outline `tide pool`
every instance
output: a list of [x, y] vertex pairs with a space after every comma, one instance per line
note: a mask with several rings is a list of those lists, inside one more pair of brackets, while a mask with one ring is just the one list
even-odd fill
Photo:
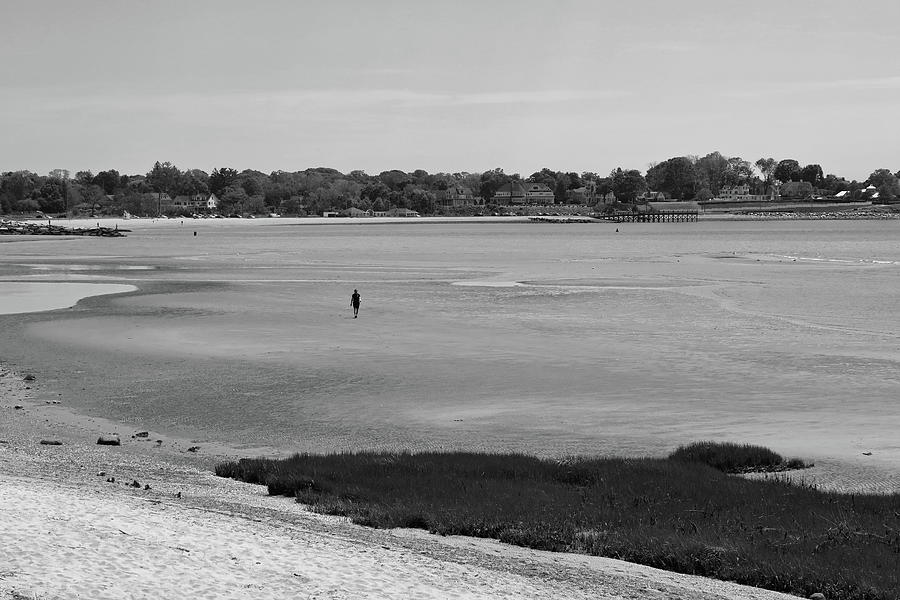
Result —
[[135, 291], [136, 287], [131, 285], [91, 283], [25, 282], [7, 282], [0, 282], [0, 314], [16, 314], [38, 312], [67, 308], [73, 306], [80, 300], [87, 297]]

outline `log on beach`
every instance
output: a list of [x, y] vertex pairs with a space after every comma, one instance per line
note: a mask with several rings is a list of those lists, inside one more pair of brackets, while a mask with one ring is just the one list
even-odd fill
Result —
[[2, 220], [0, 224], [0, 235], [40, 235], [71, 236], [124, 237], [130, 230], [97, 226], [92, 228], [73, 228], [50, 224], [42, 224]]

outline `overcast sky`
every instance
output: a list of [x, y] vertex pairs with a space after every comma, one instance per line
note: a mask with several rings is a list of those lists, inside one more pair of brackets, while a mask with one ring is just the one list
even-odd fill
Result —
[[674, 156], [720, 152], [754, 161], [762, 156], [820, 163], [825, 171], [861, 180], [876, 168], [900, 169], [900, 2], [893, 0], [821, 1], [520, 1], [410, 0], [249, 1], [3, 0], [0, 36], [0, 171], [27, 169], [43, 174], [54, 168], [145, 174], [155, 161], [170, 161], [182, 169], [226, 167], [292, 171], [317, 166], [377, 173], [386, 169], [478, 172], [497, 167], [526, 176], [541, 168], [606, 173], [617, 166], [640, 169]]

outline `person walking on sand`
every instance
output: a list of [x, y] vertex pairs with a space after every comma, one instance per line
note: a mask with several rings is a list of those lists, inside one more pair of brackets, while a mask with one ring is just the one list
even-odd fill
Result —
[[355, 290], [351, 296], [350, 304], [353, 309], [354, 317], [357, 319], [360, 305], [360, 295], [357, 289], [353, 289]]

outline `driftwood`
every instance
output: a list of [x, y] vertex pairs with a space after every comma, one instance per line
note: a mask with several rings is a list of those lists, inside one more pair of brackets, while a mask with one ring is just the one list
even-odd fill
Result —
[[73, 228], [54, 225], [50, 223], [44, 224], [20, 222], [5, 220], [0, 220], [0, 235], [44, 235], [67, 236], [71, 235], [78, 236], [113, 237], [124, 237], [130, 230], [115, 228], [97, 226], [92, 228]]

